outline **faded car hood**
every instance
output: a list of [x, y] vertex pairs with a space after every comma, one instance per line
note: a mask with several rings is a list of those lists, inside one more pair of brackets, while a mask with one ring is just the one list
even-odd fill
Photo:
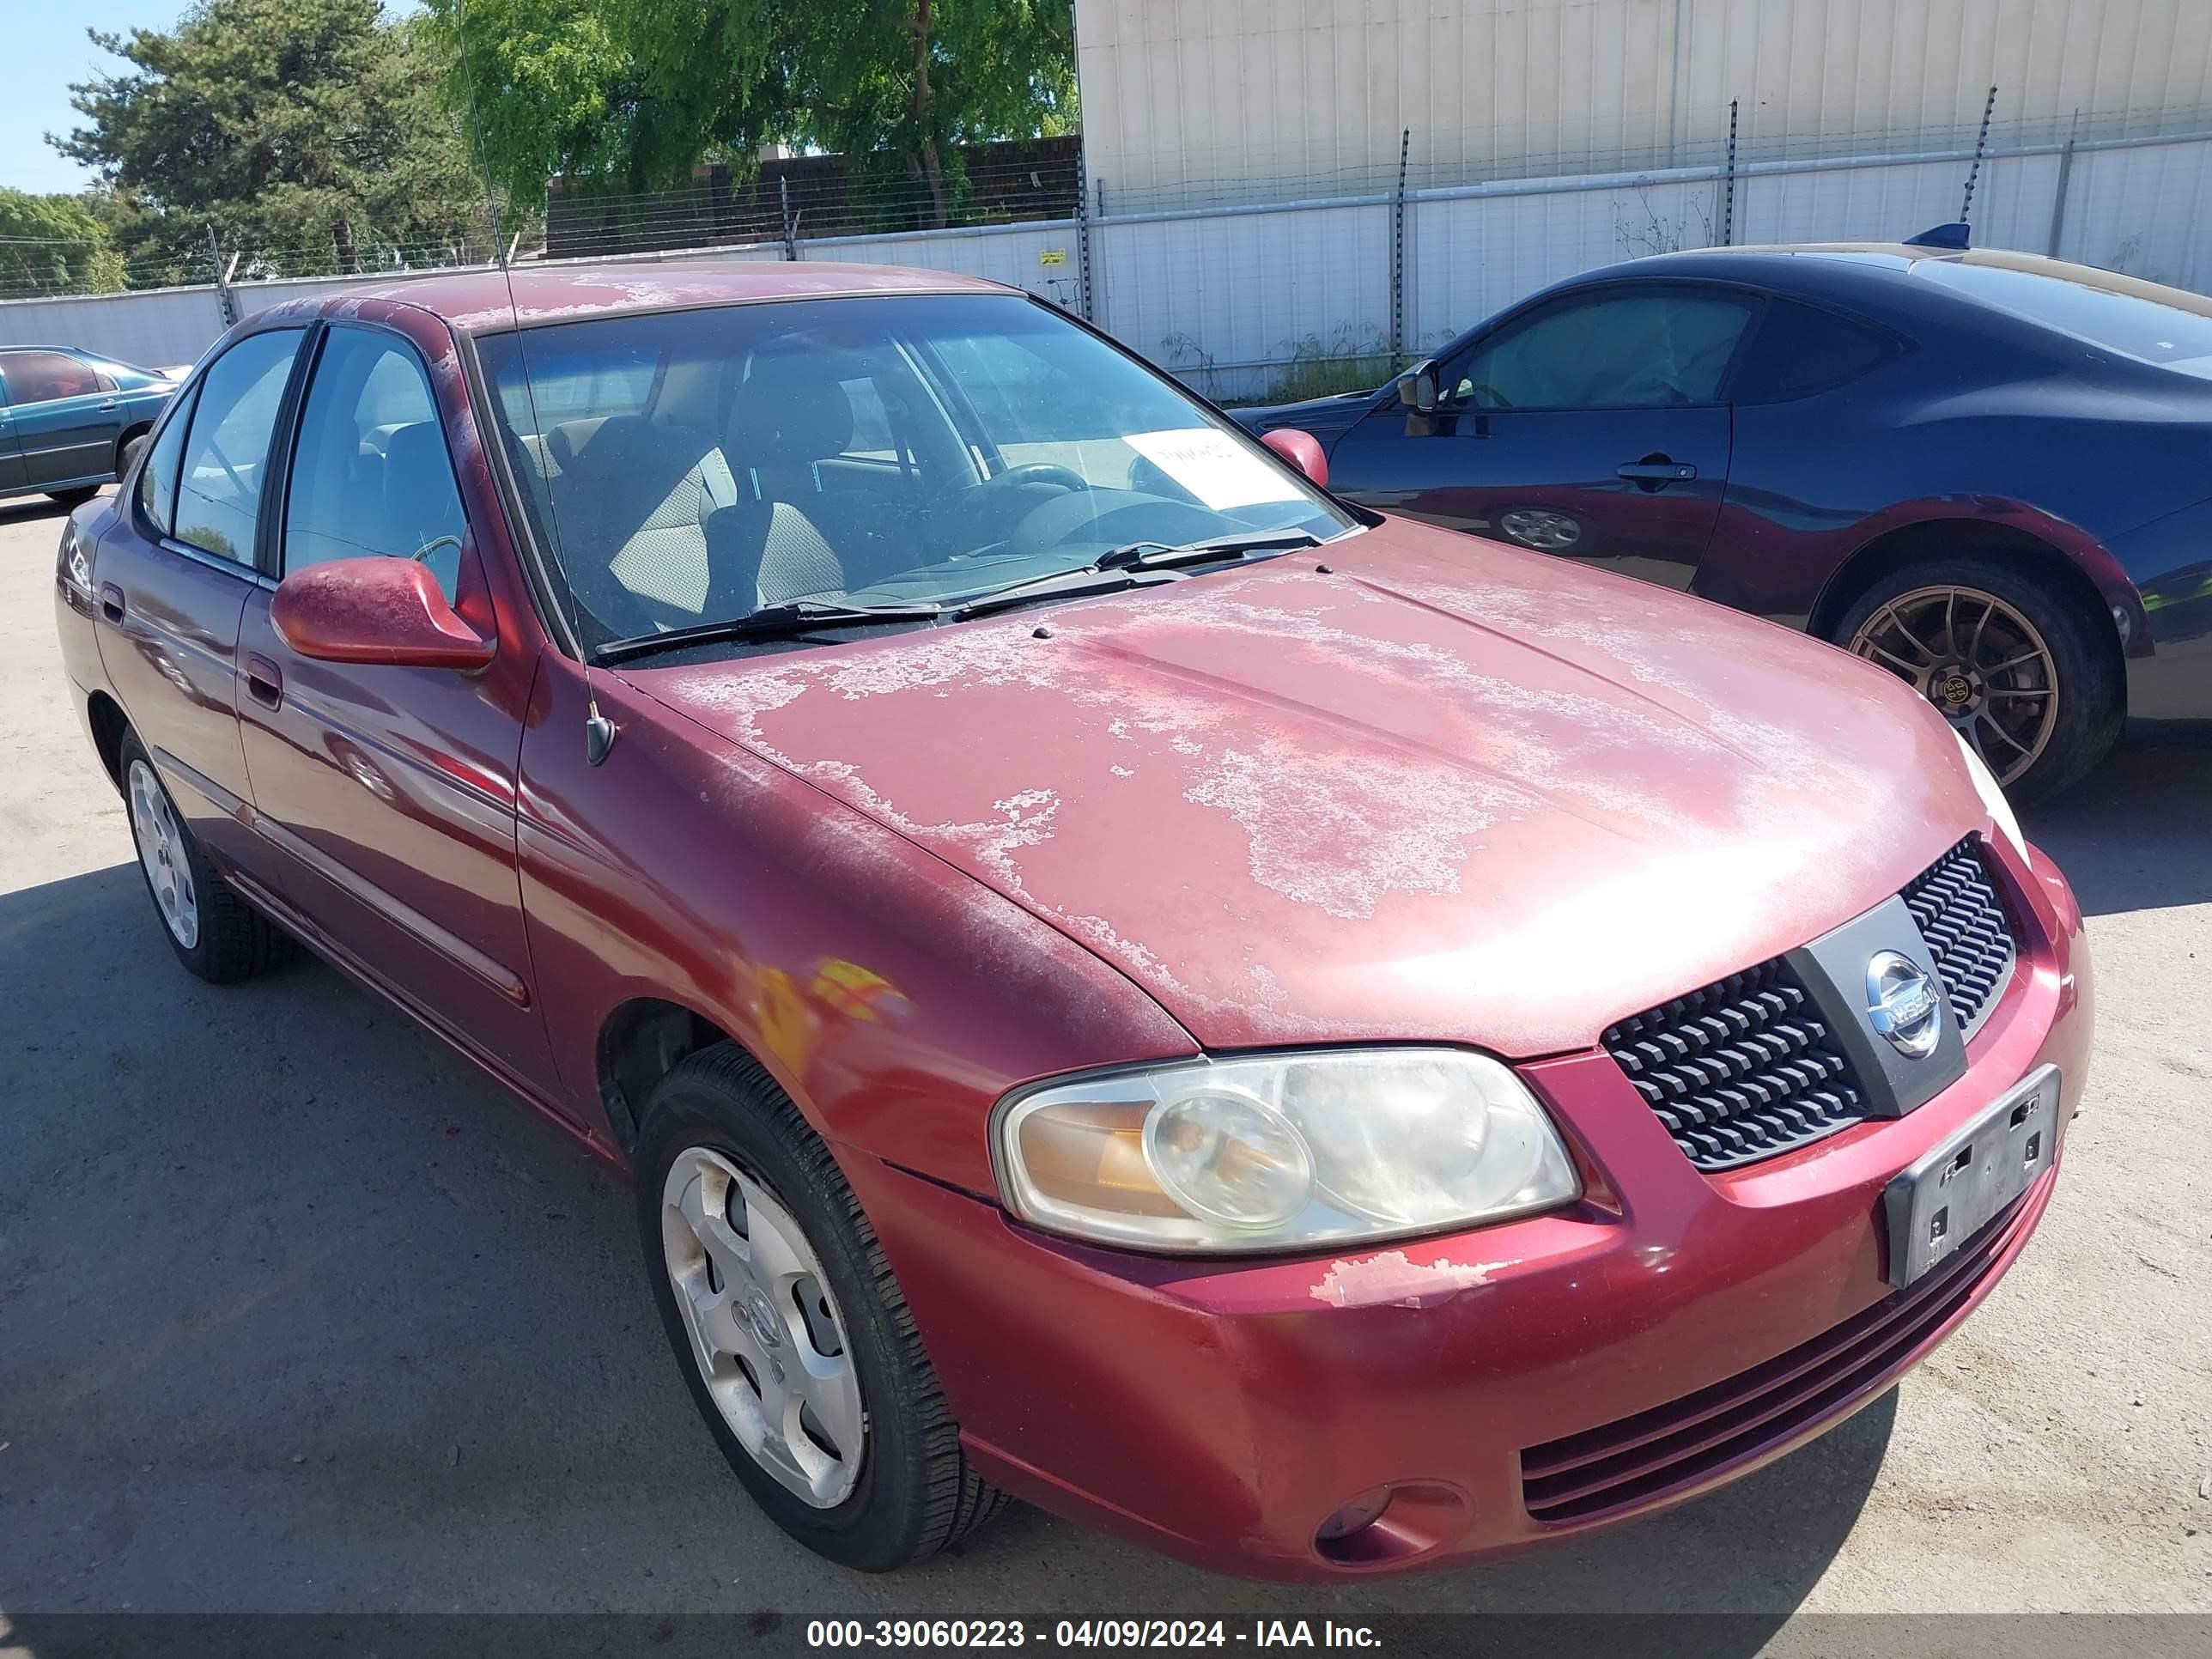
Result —
[[1824, 645], [1697, 600], [1396, 520], [1325, 549], [1137, 593], [837, 647], [623, 676], [674, 709], [793, 772], [1025, 906], [1118, 967], [1210, 1048], [1384, 1037], [1464, 1041], [1519, 1058], [1589, 1046], [1609, 1023], [1790, 948], [1881, 900], [1985, 818], [1947, 728], [1904, 684]]

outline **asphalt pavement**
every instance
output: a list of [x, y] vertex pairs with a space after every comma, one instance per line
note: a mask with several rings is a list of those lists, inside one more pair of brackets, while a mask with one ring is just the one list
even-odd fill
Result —
[[53, 642], [52, 573], [60, 514], [43, 502], [0, 504], [0, 1629], [61, 1612], [617, 1611], [878, 1617], [1172, 1613], [1347, 1619], [1382, 1611], [1736, 1610], [1771, 1626], [1803, 1613], [1885, 1610], [2212, 1612], [2212, 732], [2134, 733], [2112, 763], [2027, 826], [2069, 871], [2089, 915], [2100, 1018], [2094, 1070], [2057, 1194], [2038, 1238], [1981, 1311], [1897, 1390], [1807, 1449], [1672, 1515], [1482, 1568], [1313, 1590], [1218, 1579], [1023, 1507], [938, 1562], [890, 1578], [851, 1575], [790, 1544], [755, 1510], [696, 1418], [648, 1300], [624, 1191], [407, 1018], [311, 961], [238, 988], [204, 986], [171, 959], [134, 863], [124, 810], [81, 733]]

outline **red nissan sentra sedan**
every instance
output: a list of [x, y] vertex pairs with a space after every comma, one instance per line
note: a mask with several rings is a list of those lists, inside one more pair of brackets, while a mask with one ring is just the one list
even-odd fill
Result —
[[1874, 665], [1707, 604], [1347, 507], [1167, 380], [1057, 310], [982, 282], [808, 264], [516, 275], [425, 280], [264, 312], [210, 352], [113, 498], [77, 510], [63, 533], [57, 614], [76, 704], [127, 808], [161, 925], [187, 968], [218, 981], [250, 975], [295, 938], [396, 1002], [634, 1181], [653, 1293], [707, 1425], [761, 1505], [826, 1557], [884, 1570], [939, 1549], [1017, 1494], [1214, 1568], [1307, 1578], [1461, 1561], [1672, 1504], [1788, 1451], [1873, 1398], [1971, 1312], [2017, 1255], [2046, 1206], [2088, 1057], [2091, 990], [2075, 901], [1933, 707]]

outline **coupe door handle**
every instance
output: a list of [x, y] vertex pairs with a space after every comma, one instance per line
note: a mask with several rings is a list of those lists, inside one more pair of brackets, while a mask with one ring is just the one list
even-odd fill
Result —
[[274, 662], [257, 653], [249, 655], [245, 665], [248, 693], [257, 703], [273, 710], [280, 707], [283, 700], [283, 678], [281, 671]]
[[118, 400], [111, 397], [98, 405], [99, 410], [103, 412], [112, 411], [119, 406]]
[[1698, 477], [1698, 470], [1693, 465], [1674, 462], [1662, 455], [1620, 465], [1616, 470], [1616, 476], [1622, 479], [1656, 487], [1674, 482], [1692, 480]]
[[124, 590], [116, 583], [109, 582], [102, 585], [100, 597], [100, 609], [106, 620], [112, 623], [118, 623], [123, 621], [127, 608]]

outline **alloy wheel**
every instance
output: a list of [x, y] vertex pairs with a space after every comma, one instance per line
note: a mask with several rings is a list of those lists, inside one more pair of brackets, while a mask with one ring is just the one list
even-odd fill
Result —
[[692, 1146], [677, 1156], [663, 1184], [661, 1230], [665, 1268], [708, 1392], [741, 1446], [776, 1481], [812, 1508], [831, 1509], [849, 1496], [860, 1476], [868, 1431], [858, 1379], [844, 1337], [846, 1327], [817, 1258], [795, 1219], [764, 1188], [715, 1151]]
[[1848, 644], [1853, 653], [1890, 669], [1920, 690], [1989, 766], [2002, 785], [2014, 783], [2042, 756], [2057, 724], [2062, 691], [2052, 653], [2039, 632], [2019, 610], [1988, 592], [1958, 586], [1930, 586], [1901, 593], [1870, 615]]
[[128, 794], [136, 843], [149, 887], [165, 923], [179, 945], [188, 951], [196, 947], [199, 935], [199, 919], [196, 890], [183, 834], [167, 796], [150, 766], [143, 760], [133, 759], [128, 773]]

